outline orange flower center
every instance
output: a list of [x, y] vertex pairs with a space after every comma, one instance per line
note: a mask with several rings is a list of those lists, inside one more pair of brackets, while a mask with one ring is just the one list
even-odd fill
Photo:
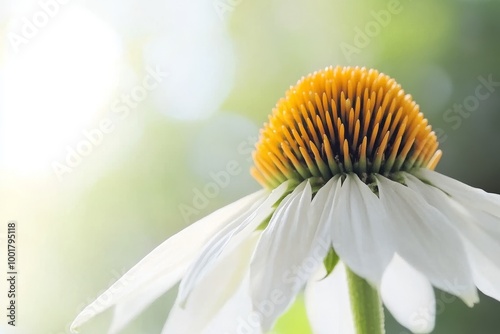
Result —
[[330, 67], [304, 77], [286, 92], [285, 98], [280, 99], [262, 130], [253, 155], [255, 165], [251, 171], [256, 180], [267, 188], [274, 188], [286, 180], [301, 181], [310, 178], [318, 178], [323, 184], [335, 175], [345, 173], [356, 173], [365, 181], [370, 174], [379, 173], [387, 176], [400, 171], [410, 171], [417, 168], [434, 169], [443, 153], [438, 148], [437, 137], [410, 95], [406, 95], [400, 85], [392, 78], [375, 70], [356, 67]]

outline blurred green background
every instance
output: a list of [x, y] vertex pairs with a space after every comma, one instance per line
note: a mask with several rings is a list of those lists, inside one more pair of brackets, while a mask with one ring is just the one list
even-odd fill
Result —
[[[495, 0], [433, 1], [272, 1], [218, 0], [177, 2], [173, 1], [148, 1], [49, 0], [12, 2], [3, 0], [0, 4], [0, 223], [0, 235], [3, 249], [9, 219], [18, 221], [19, 312], [17, 329], [7, 328], [5, 319], [1, 321], [0, 333], [68, 333], [69, 325], [79, 311], [164, 239], [213, 210], [259, 188], [249, 175], [251, 146], [276, 101], [303, 75], [330, 65], [357, 65], [375, 68], [395, 78], [417, 102], [438, 133], [444, 153], [438, 171], [491, 192], [499, 193], [500, 86], [492, 86], [486, 99], [473, 98], [483, 79], [500, 82], [500, 2]], [[500, 303], [481, 295], [481, 303], [470, 310], [460, 301], [437, 291], [438, 315], [435, 333], [463, 333], [494, 334], [500, 332]], [[174, 290], [157, 301], [122, 333], [159, 333], [175, 296]], [[231, 160], [240, 167], [227, 186], [218, 189], [218, 194], [192, 210], [194, 196], [211, 180], [213, 173], [225, 170]], [[310, 333], [301, 299], [275, 327], [273, 334]], [[105, 333], [110, 316], [109, 311], [82, 328], [83, 333]], [[387, 333], [408, 334], [388, 316]], [[0, 286], [2, 297], [6, 287], [3, 278]], [[464, 105], [462, 115], [452, 108]]]

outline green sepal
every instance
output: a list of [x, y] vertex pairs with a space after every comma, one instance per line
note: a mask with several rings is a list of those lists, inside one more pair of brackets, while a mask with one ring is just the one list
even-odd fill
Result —
[[330, 249], [325, 258], [323, 262], [327, 273], [326, 272], [325, 278], [330, 275], [332, 271], [333, 271], [339, 260], [339, 258], [333, 248], [330, 248]]

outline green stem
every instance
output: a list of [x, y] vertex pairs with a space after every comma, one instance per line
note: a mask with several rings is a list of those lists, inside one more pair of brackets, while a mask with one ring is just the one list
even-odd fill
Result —
[[348, 268], [346, 266], [348, 284], [353, 318], [355, 324], [356, 334], [385, 334], [383, 307], [377, 290], [373, 287], [365, 280], [357, 275]]

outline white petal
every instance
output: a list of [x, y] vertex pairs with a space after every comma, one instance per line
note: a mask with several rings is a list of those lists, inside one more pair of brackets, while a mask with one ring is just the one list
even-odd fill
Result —
[[246, 239], [231, 251], [225, 251], [214, 265], [212, 270], [207, 273], [192, 290], [190, 297], [186, 302], [184, 306], [179, 303], [179, 298], [176, 302], [171, 312], [162, 333], [189, 334], [200, 333], [231, 298], [235, 295], [248, 273], [250, 260], [261, 232], [254, 232], [254, 234]]
[[500, 250], [500, 218], [470, 206], [466, 203], [461, 203], [456, 201], [454, 192], [446, 194], [437, 188], [426, 184], [412, 176], [407, 176], [407, 183], [409, 187], [419, 191], [424, 195], [428, 202], [440, 210], [449, 217], [450, 221], [465, 241], [470, 264], [473, 272], [474, 281], [480, 290], [484, 293], [500, 301], [500, 261]]
[[168, 239], [156, 248], [144, 258], [106, 291], [80, 313], [71, 325], [71, 331], [75, 332], [78, 327], [96, 315], [114, 305], [121, 304], [114, 314], [111, 330], [116, 332], [122, 328], [147, 306], [178, 282], [205, 242], [224, 226], [249, 210], [255, 203], [263, 200], [266, 196], [266, 191], [260, 191], [243, 198], [213, 213], [184, 229]]
[[307, 181], [300, 185], [288, 196], [280, 204], [263, 233], [258, 245], [251, 264], [251, 290], [254, 309], [262, 314], [262, 330], [269, 330], [278, 316], [286, 310], [302, 287], [315, 270], [320, 266], [330, 246], [329, 244], [321, 244], [317, 238], [318, 221], [312, 221], [309, 214], [312, 192], [310, 185]]
[[423, 273], [431, 282], [435, 286], [443, 290], [458, 296], [463, 299], [466, 304], [471, 305], [478, 301], [477, 291], [474, 284], [471, 270], [466, 260], [466, 254], [463, 243], [446, 216], [425, 201], [422, 193], [418, 193], [408, 187], [381, 176], [377, 176], [379, 195], [389, 217], [387, 231], [393, 234], [393, 238], [397, 243], [397, 253], [416, 269]]
[[443, 190], [447, 193], [451, 195], [462, 204], [482, 210], [498, 217], [500, 217], [500, 195], [488, 193], [481, 189], [472, 187], [454, 179], [433, 171], [426, 169], [420, 169], [417, 173], [421, 178], [430, 182], [435, 186]]
[[499, 301], [500, 301], [500, 269], [498, 257], [499, 252], [491, 253], [496, 255], [496, 259], [495, 263], [481, 252], [476, 249], [476, 247], [470, 245], [467, 248], [473, 272], [474, 280], [478, 288], [485, 294]]
[[[108, 333], [111, 334], [116, 334], [123, 330], [128, 323], [133, 319], [143, 310], [151, 304], [154, 300], [158, 298], [158, 291], [156, 283], [151, 285], [147, 285], [131, 293], [127, 297], [127, 303], [118, 302], [113, 310], [113, 317]], [[180, 275], [178, 277], [182, 276], [182, 271], [185, 271], [184, 267], [182, 270], [179, 270]]]
[[469, 216], [463, 216], [462, 234], [466, 242], [466, 247], [473, 273], [475, 283], [480, 290], [485, 294], [500, 301], [500, 218], [478, 210], [469, 209]]
[[308, 283], [305, 292], [306, 309], [314, 334], [355, 334], [354, 322], [352, 313], [345, 266], [340, 261], [335, 267], [332, 273], [325, 278], [326, 272], [323, 266], [321, 268]]
[[340, 182], [339, 176], [335, 176], [329, 180], [326, 184], [319, 189], [312, 200], [309, 211], [309, 222], [310, 226], [317, 226], [316, 234], [314, 238], [313, 244], [317, 245], [314, 249], [314, 256], [319, 259], [324, 258], [333, 245], [331, 236], [333, 203], [337, 186]]
[[240, 287], [233, 297], [228, 301], [211, 322], [204, 330], [202, 334], [233, 334], [237, 333], [252, 334], [263, 334], [260, 325], [260, 318], [253, 312], [250, 294], [250, 289], [249, 276], [247, 275], [240, 286]]
[[203, 247], [197, 260], [193, 262], [180, 284], [178, 298], [181, 305], [185, 302], [191, 291], [197, 284], [200, 279], [210, 270], [217, 259], [222, 252], [226, 251], [229, 243], [236, 247], [252, 233], [266, 218], [270, 216], [275, 209], [273, 207], [278, 200], [284, 195], [288, 188], [288, 182], [285, 182], [271, 192], [271, 194], [259, 205], [255, 207], [249, 215], [244, 215], [230, 223], [218, 233]]
[[387, 268], [384, 274], [380, 290], [381, 296], [385, 305], [397, 321], [414, 333], [428, 333], [433, 330], [435, 322], [435, 298], [433, 289], [428, 279], [396, 254]]
[[331, 216], [333, 244], [336, 252], [346, 265], [357, 274], [375, 285], [379, 285], [384, 271], [393, 256], [395, 246], [393, 240], [386, 232], [386, 226], [387, 216], [380, 200], [356, 174], [349, 174], [340, 188], [339, 181], [333, 205]]
[[337, 189], [337, 185], [341, 182], [339, 176], [335, 176], [328, 181], [325, 185], [320, 188], [312, 200], [310, 212], [311, 220], [315, 222], [319, 225], [318, 232], [319, 235], [323, 236], [324, 242], [331, 243], [331, 232], [332, 220], [333, 204], [335, 197], [335, 193]]

